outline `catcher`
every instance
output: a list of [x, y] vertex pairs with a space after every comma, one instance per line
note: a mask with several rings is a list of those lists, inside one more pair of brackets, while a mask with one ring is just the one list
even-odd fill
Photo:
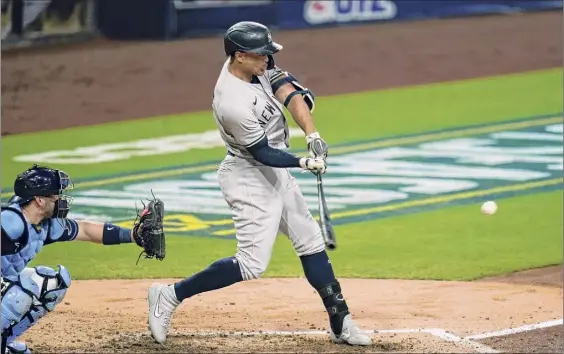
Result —
[[86, 241], [106, 245], [115, 245], [135, 242], [144, 251], [146, 258], [165, 259], [165, 237], [162, 224], [164, 209], [162, 201], [154, 197], [143, 210], [135, 221], [132, 229], [122, 228], [116, 225], [83, 220], [75, 220], [67, 218], [72, 199], [68, 194], [73, 188], [73, 184], [67, 174], [60, 170], [35, 165], [17, 176], [14, 185], [14, 195], [7, 205], [2, 206], [1, 216], [2, 300], [1, 304], [2, 328], [2, 349], [0, 353], [30, 353], [26, 344], [14, 341], [62, 301], [71, 283], [71, 277], [67, 268], [59, 264], [57, 270], [44, 266], [27, 267], [45, 245], [67, 241]]

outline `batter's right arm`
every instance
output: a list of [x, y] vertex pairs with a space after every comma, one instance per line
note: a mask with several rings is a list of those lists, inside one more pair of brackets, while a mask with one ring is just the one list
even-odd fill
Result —
[[305, 170], [320, 171], [322, 174], [325, 173], [326, 165], [324, 158], [299, 158], [283, 150], [276, 149], [269, 146], [267, 137], [266, 136], [254, 145], [246, 148], [258, 162], [268, 166], [280, 168], [287, 168], [300, 167]]

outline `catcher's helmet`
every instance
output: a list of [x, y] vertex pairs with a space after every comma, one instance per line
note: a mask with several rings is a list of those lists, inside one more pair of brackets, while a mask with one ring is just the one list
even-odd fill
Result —
[[225, 53], [227, 56], [231, 55], [237, 51], [244, 52], [250, 52], [262, 55], [271, 55], [280, 51], [283, 47], [283, 46], [272, 41], [272, 37], [269, 29], [265, 26], [257, 22], [243, 21], [235, 24], [228, 29], [224, 36], [224, 43]]
[[70, 209], [72, 198], [65, 193], [72, 190], [74, 186], [67, 173], [63, 171], [46, 167], [35, 165], [18, 175], [14, 183], [14, 192], [15, 196], [11, 198], [11, 202], [22, 204], [27, 202], [38, 196], [49, 196], [58, 195], [59, 197], [56, 203], [55, 213], [54, 217], [65, 217]]

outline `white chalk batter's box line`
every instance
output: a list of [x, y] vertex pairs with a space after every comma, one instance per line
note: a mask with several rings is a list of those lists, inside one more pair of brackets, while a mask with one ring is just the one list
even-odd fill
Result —
[[[363, 332], [370, 335], [379, 334], [396, 334], [425, 333], [439, 338], [445, 341], [456, 343], [477, 353], [498, 353], [500, 352], [486, 345], [476, 342], [478, 340], [526, 332], [555, 326], [564, 324], [564, 319], [560, 319], [554, 320], [512, 328], [504, 329], [497, 331], [484, 333], [463, 337], [458, 336], [446, 330], [438, 328], [404, 329], [374, 330], [366, 330]], [[194, 337], [200, 337], [217, 336], [228, 337], [235, 336], [242, 337], [271, 336], [294, 336], [317, 335], [328, 335], [329, 331], [309, 330], [297, 331], [266, 331], [244, 332], [198, 332], [194, 333], [176, 332], [175, 335], [186, 335]]]

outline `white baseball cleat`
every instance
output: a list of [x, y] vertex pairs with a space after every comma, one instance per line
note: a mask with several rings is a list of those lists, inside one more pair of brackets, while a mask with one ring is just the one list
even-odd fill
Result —
[[148, 319], [150, 332], [153, 338], [159, 343], [164, 343], [167, 337], [170, 324], [173, 313], [180, 303], [177, 299], [173, 285], [153, 284], [148, 291], [149, 315]]
[[372, 341], [370, 337], [362, 332], [354, 322], [351, 315], [349, 314], [344, 317], [343, 322], [341, 335], [337, 336], [331, 331], [331, 338], [334, 343], [341, 344], [346, 344], [363, 346], [367, 346], [372, 345]]

